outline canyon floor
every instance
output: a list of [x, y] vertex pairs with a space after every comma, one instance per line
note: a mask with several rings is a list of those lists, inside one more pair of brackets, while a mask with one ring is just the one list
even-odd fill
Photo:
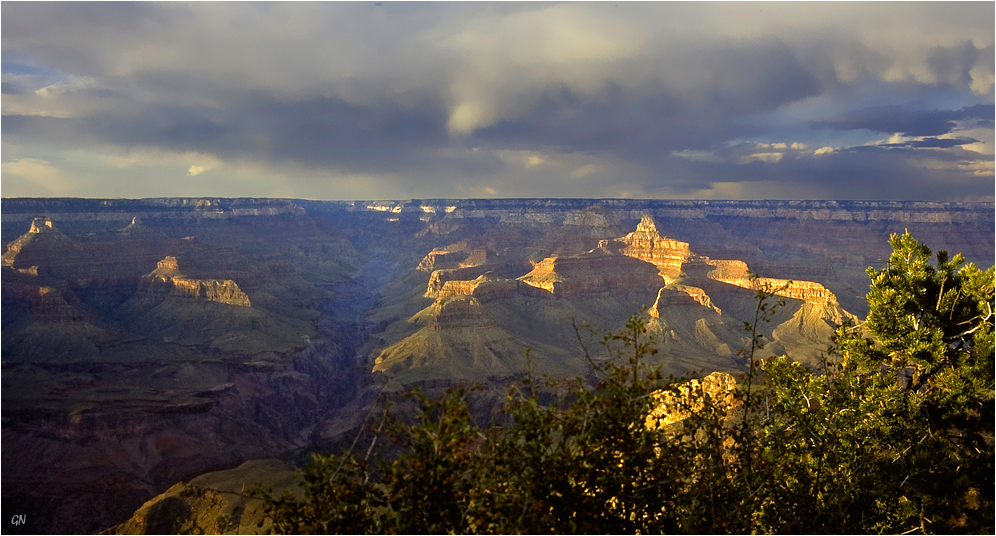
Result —
[[416, 386], [432, 390], [456, 383], [480, 382], [496, 390], [527, 373], [573, 377], [588, 372], [587, 357], [606, 360], [614, 349], [598, 345], [601, 333], [618, 329], [634, 314], [641, 314], [658, 346], [654, 364], [674, 376], [744, 371], [745, 321], [752, 321], [757, 288], [772, 288], [785, 303], [763, 329], [766, 355], [786, 355], [810, 365], [818, 361], [836, 324], [866, 315], [867, 266], [881, 267], [889, 253], [888, 236], [906, 230], [933, 249], [963, 253], [970, 262], [989, 267], [994, 257], [993, 203], [782, 201], [749, 202], [555, 199], [332, 202], [272, 199], [2, 199], [2, 445], [3, 511], [27, 515], [24, 532], [68, 533], [177, 531], [163, 520], [182, 518], [209, 532], [247, 532], [259, 519], [258, 507], [240, 495], [251, 480], [293, 488], [292, 466], [312, 451], [349, 443], [374, 401]]

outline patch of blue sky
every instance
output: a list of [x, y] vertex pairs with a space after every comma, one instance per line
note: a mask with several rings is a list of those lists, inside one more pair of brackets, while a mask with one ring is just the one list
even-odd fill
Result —
[[0, 63], [0, 72], [5, 83], [17, 85], [20, 91], [33, 91], [52, 84], [68, 82], [72, 76], [64, 71], [41, 64], [22, 54], [5, 52]]

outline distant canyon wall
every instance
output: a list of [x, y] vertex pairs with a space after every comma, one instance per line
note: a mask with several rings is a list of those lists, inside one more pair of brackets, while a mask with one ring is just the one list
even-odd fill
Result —
[[361, 212], [368, 211], [396, 215], [416, 213], [456, 219], [477, 218], [497, 218], [506, 223], [550, 223], [572, 225], [598, 225], [597, 216], [583, 215], [578, 212], [598, 204], [618, 218], [638, 220], [645, 214], [658, 217], [701, 219], [716, 217], [735, 217], [858, 222], [881, 221], [918, 223], [968, 223], [993, 221], [993, 202], [855, 201], [741, 201], [598, 199], [443, 199], [376, 201], [318, 201], [259, 198], [159, 198], [134, 200], [116, 199], [39, 199], [5, 198], [2, 202], [2, 223], [30, 221], [35, 217], [45, 216], [56, 221], [109, 221], [130, 219], [136, 215], [158, 218], [222, 218], [334, 211]]

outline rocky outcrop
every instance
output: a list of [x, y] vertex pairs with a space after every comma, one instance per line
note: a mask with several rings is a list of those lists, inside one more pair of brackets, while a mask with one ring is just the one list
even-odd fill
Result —
[[437, 330], [451, 328], [472, 328], [491, 327], [493, 323], [482, 306], [479, 300], [471, 296], [455, 296], [451, 298], [440, 298], [423, 313], [415, 317], [420, 320], [424, 318], [431, 329]]
[[250, 495], [258, 487], [269, 489], [275, 497], [285, 492], [301, 501], [304, 497], [302, 475], [278, 459], [249, 460], [233, 469], [203, 474], [186, 483], [180, 482], [141, 506], [129, 520], [107, 531], [112, 534], [161, 534], [165, 533], [244, 534], [268, 534], [273, 522], [265, 517], [261, 500]]
[[418, 265], [417, 270], [431, 273], [436, 270], [475, 267], [486, 264], [490, 257], [494, 257], [494, 253], [485, 248], [470, 248], [465, 241], [442, 248], [437, 248], [428, 253]]
[[456, 280], [446, 281], [441, 288], [436, 294], [436, 298], [442, 298], [461, 295], [473, 295], [475, 291], [480, 285], [489, 280], [486, 276], [482, 275], [475, 279], [470, 281], [464, 280]]
[[[180, 273], [176, 257], [168, 256], [157, 264], [157, 268], [145, 277], [146, 281], [153, 286], [165, 287], [170, 290], [171, 294], [183, 297], [206, 300], [241, 307], [251, 308], [250, 299], [233, 280], [207, 279], [192, 279], [184, 276]], [[154, 289], [145, 293], [154, 295], [161, 293]]]
[[744, 346], [747, 340], [740, 322], [721, 314], [719, 308], [712, 305], [711, 299], [699, 288], [673, 285], [660, 289], [654, 303], [648, 310], [647, 330], [661, 345], [668, 358], [665, 364], [677, 374], [690, 370], [709, 368], [713, 370], [738, 370], [740, 365], [734, 361], [735, 352]]
[[[33, 218], [28, 232], [17, 239], [9, 243], [5, 251], [0, 258], [4, 267], [15, 267], [15, 262], [17, 257], [26, 245], [36, 240], [39, 235], [45, 235], [45, 237], [57, 242], [64, 242], [68, 241], [63, 235], [56, 230], [54, 224], [49, 218]], [[38, 265], [27, 269], [37, 275]]]
[[652, 317], [659, 317], [659, 311], [661, 308], [679, 305], [686, 305], [694, 303], [710, 308], [718, 314], [722, 314], [721, 310], [713, 304], [711, 299], [702, 288], [682, 285], [676, 285], [668, 288], [661, 288], [655, 302], [648, 312]]
[[502, 278], [495, 278], [483, 275], [473, 280], [454, 280], [446, 282], [437, 294], [437, 298], [444, 298], [453, 296], [466, 295], [474, 297], [483, 303], [498, 299], [509, 298], [515, 296], [522, 296], [534, 298], [543, 298], [548, 296], [546, 292], [533, 286], [517, 280]]
[[563, 225], [568, 225], [585, 227], [590, 228], [603, 228], [610, 229], [618, 226], [618, 219], [610, 212], [600, 205], [595, 205], [583, 211], [568, 212], [565, 216], [563, 221]]
[[[250, 457], [276, 456], [305, 446], [316, 423], [350, 396], [355, 355], [317, 338], [319, 310], [332, 286], [356, 269], [350, 264], [357, 253], [335, 223], [294, 216], [236, 215], [223, 206], [217, 219], [214, 204], [156, 207], [177, 217], [120, 213], [114, 200], [107, 207], [84, 199], [34, 202], [35, 216], [60, 207], [68, 211], [64, 220], [53, 214], [2, 225], [8, 247], [3, 268], [3, 503], [29, 515], [29, 533], [91, 533], [127, 519], [143, 502], [178, 481], [219, 466], [232, 466]], [[336, 342], [362, 336], [357, 328], [335, 333]], [[295, 351], [313, 348], [317, 357], [298, 360]], [[78, 205], [90, 206], [91, 213], [71, 211]], [[321, 366], [304, 367], [303, 363], [321, 359]]]
[[462, 250], [448, 251], [443, 248], [437, 248], [426, 255], [417, 267], [417, 270], [431, 273], [436, 270], [443, 269], [452, 269], [460, 267], [460, 263], [468, 257], [468, 253]]
[[424, 296], [434, 298], [439, 297], [439, 293], [448, 282], [459, 281], [470, 281], [486, 273], [490, 269], [485, 266], [474, 266], [465, 268], [441, 269], [433, 271], [430, 276]]
[[571, 298], [587, 295], [603, 293], [639, 291], [659, 288], [663, 282], [653, 265], [624, 255], [614, 254], [602, 247], [581, 255], [565, 257], [549, 257], [536, 264], [531, 272], [517, 279], [528, 285], [544, 290], [558, 297]]
[[141, 218], [135, 216], [128, 225], [120, 229], [118, 233], [123, 236], [130, 238], [159, 239], [167, 238], [163, 233], [154, 230], [142, 222]]
[[691, 414], [704, 408], [707, 397], [715, 407], [726, 410], [739, 405], [733, 395], [736, 388], [736, 381], [731, 374], [720, 372], [713, 372], [700, 380], [692, 379], [676, 386], [670, 390], [660, 390], [653, 393], [653, 400], [654, 408], [647, 417], [645, 425], [650, 429], [655, 429], [673, 424], [688, 418]]
[[475, 380], [483, 378], [506, 378], [523, 370], [527, 347], [506, 330], [496, 325], [480, 302], [472, 296], [454, 296], [439, 299], [409, 319], [409, 323], [421, 326], [417, 331], [378, 352], [373, 360], [373, 371], [403, 376], [403, 382], [408, 383], [429, 380]]
[[800, 300], [819, 305], [838, 305], [836, 295], [819, 283], [807, 281], [793, 281], [782, 279], [763, 277], [751, 278], [749, 270], [745, 262], [737, 260], [718, 260], [704, 259], [706, 263], [716, 267], [707, 274], [710, 279], [752, 290], [759, 290], [764, 289], [772, 292], [777, 295]]
[[[648, 215], [644, 215], [634, 232], [613, 241], [619, 245], [622, 254], [648, 262], [658, 267], [661, 277], [665, 280], [665, 284], [669, 284], [680, 275], [683, 263], [691, 256], [688, 243], [662, 237], [658, 232], [654, 219]], [[606, 242], [603, 247], [610, 245]]]

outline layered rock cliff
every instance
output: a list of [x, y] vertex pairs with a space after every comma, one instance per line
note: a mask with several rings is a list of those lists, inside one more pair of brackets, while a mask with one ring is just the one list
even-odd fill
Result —
[[[658, 232], [656, 224], [652, 217], [648, 215], [643, 215], [635, 231], [614, 241], [622, 246], [621, 253], [650, 263], [657, 266], [666, 285], [672, 282], [680, 275], [683, 264], [691, 254], [688, 243], [662, 237]], [[606, 242], [603, 247], [609, 246]]]
[[150, 294], [158, 294], [156, 287], [165, 287], [174, 294], [184, 297], [200, 299], [241, 307], [251, 307], [251, 302], [249, 298], [234, 281], [217, 279], [192, 279], [182, 275], [179, 270], [177, 258], [169, 256], [158, 262], [156, 270], [143, 277], [147, 284], [142, 290]]
[[766, 277], [752, 277], [746, 263], [738, 260], [714, 260], [703, 258], [704, 262], [714, 267], [708, 274], [709, 278], [729, 284], [757, 291], [762, 289], [780, 296], [796, 299], [819, 305], [839, 305], [836, 296], [822, 285], [811, 281], [798, 281]]
[[566, 257], [549, 257], [536, 264], [532, 270], [518, 279], [526, 284], [544, 290], [557, 297], [573, 298], [591, 294], [638, 291], [660, 288], [665, 281], [652, 269], [654, 265], [622, 255], [616, 255], [603, 248], [598, 248], [581, 255]]
[[667, 289], [661, 288], [654, 303], [648, 311], [651, 317], [659, 317], [659, 311], [663, 308], [679, 305], [688, 305], [694, 302], [698, 304], [711, 309], [718, 314], [722, 314], [721, 310], [713, 304], [711, 299], [702, 288], [676, 284], [668, 287]]
[[[748, 342], [741, 323], [752, 318], [754, 290], [764, 287], [791, 299], [772, 327], [760, 327], [774, 341], [770, 351], [795, 352], [803, 362], [816, 359], [834, 326], [852, 316], [840, 308], [834, 294], [817, 282], [750, 277], [746, 263], [738, 260], [714, 260], [693, 252], [687, 243], [661, 237], [653, 218], [644, 214], [635, 231], [615, 239], [602, 239], [595, 248], [580, 254], [549, 256], [534, 262], [530, 271], [514, 280], [494, 275], [495, 264], [486, 259], [472, 267], [433, 269], [424, 295], [437, 301], [410, 318], [406, 324], [424, 326], [414, 331], [397, 322], [385, 332], [386, 349], [373, 352], [373, 371], [387, 372], [404, 382], [418, 379], [473, 376], [475, 369], [482, 379], [513, 372], [508, 366], [494, 367], [493, 346], [532, 347], [541, 358], [578, 350], [555, 324], [573, 325], [578, 318], [595, 318], [590, 311], [600, 311], [597, 322], [614, 326], [643, 307], [649, 306], [648, 328], [665, 350], [662, 366], [675, 374], [700, 369], [738, 370], [741, 365], [735, 354]], [[415, 269], [421, 271], [439, 265], [437, 260], [469, 249], [466, 241], [433, 249]], [[586, 365], [568, 358], [550, 371], [580, 371]], [[468, 320], [464, 323], [454, 322], [449, 311], [458, 311]], [[525, 310], [535, 311], [529, 323], [519, 320]], [[459, 267], [465, 256], [450, 257]], [[488, 341], [482, 348], [470, 340]]]

